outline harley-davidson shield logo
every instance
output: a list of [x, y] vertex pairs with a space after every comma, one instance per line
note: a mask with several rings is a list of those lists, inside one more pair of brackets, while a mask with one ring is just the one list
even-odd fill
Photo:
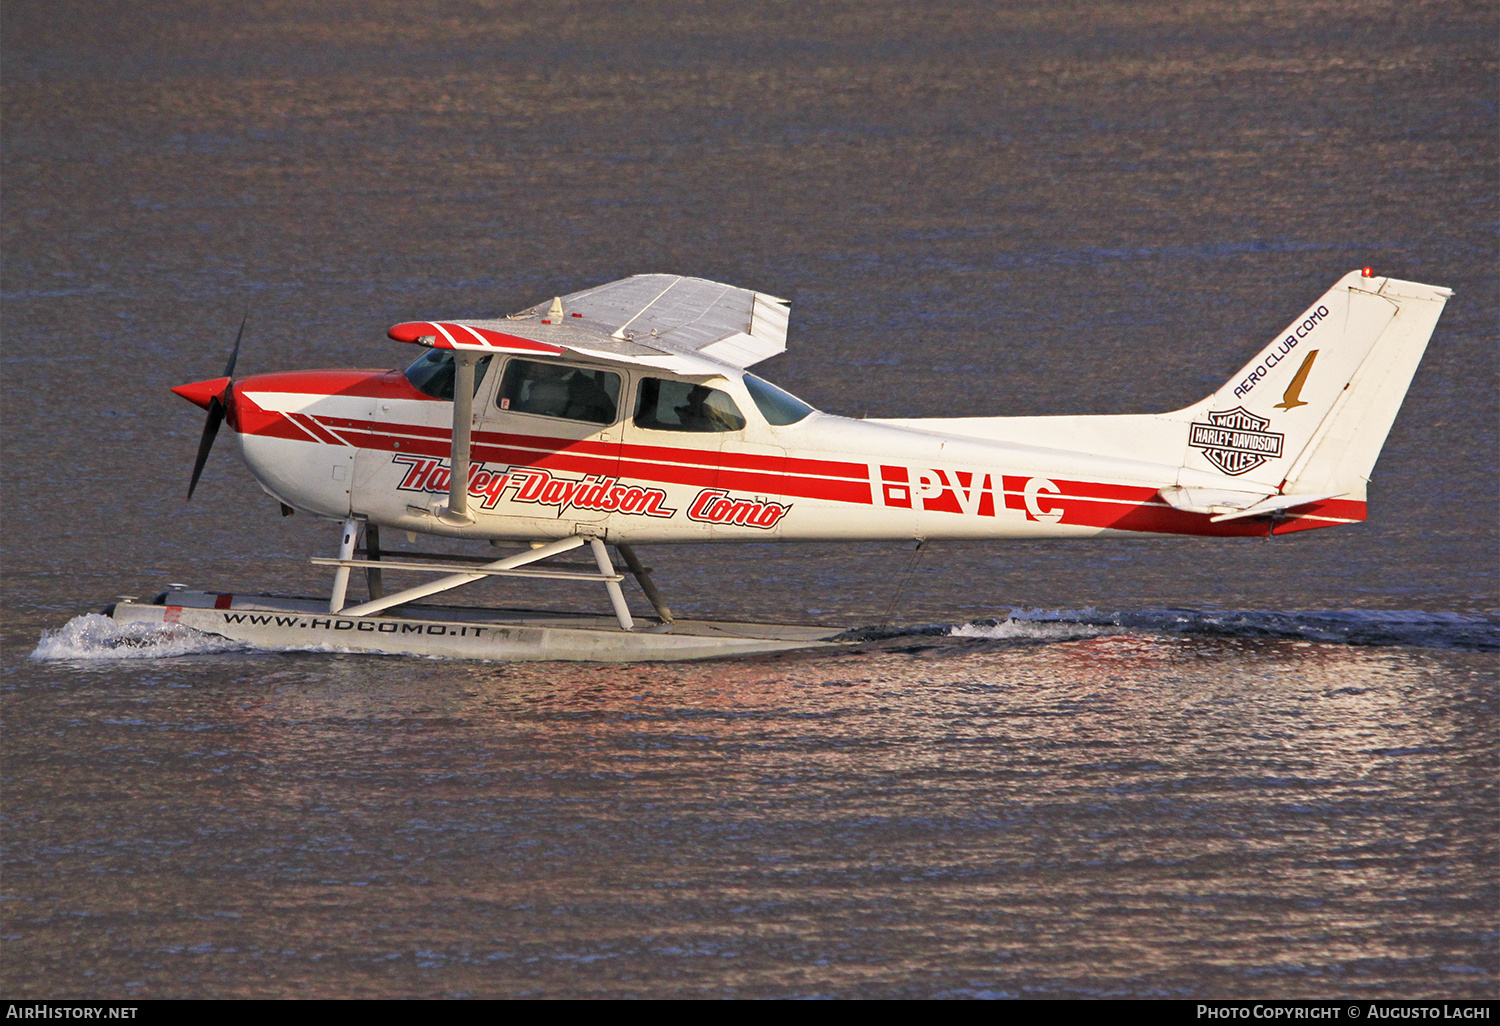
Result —
[[1190, 426], [1190, 446], [1201, 449], [1208, 460], [1226, 475], [1235, 476], [1245, 473], [1282, 454], [1283, 434], [1265, 430], [1270, 424], [1269, 419], [1256, 416], [1241, 406], [1231, 410], [1210, 412], [1207, 416], [1210, 423], [1193, 422]]

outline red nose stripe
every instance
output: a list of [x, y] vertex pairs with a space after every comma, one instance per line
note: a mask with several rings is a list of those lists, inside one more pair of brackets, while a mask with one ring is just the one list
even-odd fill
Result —
[[230, 379], [225, 377], [208, 380], [176, 386], [170, 389], [175, 393], [202, 408], [207, 410], [212, 399], [216, 397], [221, 397]]

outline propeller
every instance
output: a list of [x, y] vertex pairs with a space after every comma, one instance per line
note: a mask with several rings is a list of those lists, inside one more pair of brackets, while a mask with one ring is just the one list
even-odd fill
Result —
[[207, 418], [200, 439], [187, 496], [189, 501], [199, 481], [207, 459], [227, 410], [227, 401], [233, 386], [233, 374], [248, 315], [247, 309], [240, 325], [231, 354], [225, 368], [223, 376], [227, 380], [222, 391], [209, 400]]

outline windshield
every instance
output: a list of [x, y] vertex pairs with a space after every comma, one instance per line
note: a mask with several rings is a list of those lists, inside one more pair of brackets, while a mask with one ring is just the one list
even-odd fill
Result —
[[744, 384], [752, 399], [769, 424], [779, 426], [790, 425], [803, 419], [816, 410], [803, 401], [772, 384], [747, 372], [743, 377]]
[[[430, 349], [405, 369], [405, 375], [410, 383], [420, 391], [436, 399], [452, 401], [454, 393], [455, 363], [452, 350]], [[485, 355], [476, 365], [474, 387], [476, 395], [492, 358]]]

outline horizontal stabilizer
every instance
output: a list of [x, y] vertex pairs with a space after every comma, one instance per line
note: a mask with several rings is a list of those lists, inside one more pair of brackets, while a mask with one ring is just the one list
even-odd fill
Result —
[[1173, 508], [1187, 512], [1213, 514], [1212, 522], [1220, 522], [1254, 516], [1261, 516], [1341, 496], [1347, 493], [1313, 494], [1269, 494], [1265, 492], [1176, 486], [1162, 489], [1159, 494]]
[[1247, 517], [1266, 515], [1342, 496], [1347, 493], [1340, 492], [1331, 494], [1294, 494], [1273, 496], [1246, 508], [1213, 516], [1211, 522], [1220, 522]]
[[1252, 507], [1273, 496], [1268, 491], [1253, 491], [1207, 488], [1170, 487], [1160, 490], [1160, 497], [1174, 508], [1185, 512], [1233, 514]]

